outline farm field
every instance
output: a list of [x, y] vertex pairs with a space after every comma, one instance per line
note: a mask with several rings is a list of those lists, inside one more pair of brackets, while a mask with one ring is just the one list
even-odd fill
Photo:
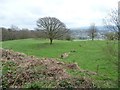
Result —
[[[54, 58], [58, 60], [58, 61], [62, 61], [66, 63], [77, 63], [80, 68], [85, 70], [97, 73], [96, 75], [84, 73], [81, 73], [75, 70], [67, 70], [68, 73], [74, 76], [83, 76], [91, 78], [95, 84], [99, 87], [108, 88], [113, 88], [117, 87], [118, 76], [117, 63], [118, 58], [117, 53], [118, 46], [117, 42], [109, 41], [96, 40], [94, 41], [88, 40], [90, 41], [72, 41], [58, 40], [54, 40], [52, 45], [49, 44], [49, 40], [41, 39], [22, 39], [18, 40], [6, 41], [2, 42], [2, 48], [6, 49], [10, 49], [18, 52], [25, 53], [25, 54], [35, 56], [39, 58]], [[66, 53], [68, 56], [64, 58], [61, 58], [61, 55]]]

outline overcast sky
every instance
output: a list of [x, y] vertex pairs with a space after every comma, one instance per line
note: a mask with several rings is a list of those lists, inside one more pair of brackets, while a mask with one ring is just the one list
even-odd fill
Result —
[[20, 28], [24, 28], [33, 29], [37, 27], [36, 25], [36, 21], [40, 18], [48, 16], [57, 18], [64, 23], [65, 23], [68, 28], [76, 28], [84, 26], [88, 26], [92, 23], [94, 23], [97, 25], [103, 25], [102, 20], [108, 13], [111, 9], [117, 8], [117, 5], [119, 0], [0, 0], [0, 27], [4, 27], [8, 28], [12, 25], [18, 26]]

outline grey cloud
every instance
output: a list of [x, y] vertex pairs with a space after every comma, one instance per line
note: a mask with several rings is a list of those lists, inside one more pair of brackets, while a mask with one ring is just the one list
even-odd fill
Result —
[[[46, 16], [52, 16], [58, 18], [63, 22], [65, 23], [68, 28], [71, 27], [75, 27], [85, 24], [85, 23], [88, 24], [92, 22], [95, 22], [99, 24], [99, 22], [101, 22], [100, 18], [101, 19], [103, 18], [97, 16], [101, 15], [105, 15], [102, 13], [107, 13], [105, 4], [102, 7], [102, 2], [100, 5], [96, 4], [97, 5], [90, 4], [93, 6], [89, 6], [92, 8], [85, 8], [83, 5], [82, 7], [77, 4], [77, 8], [74, 4], [72, 0], [69, 3], [69, 0], [52, 0], [54, 1], [48, 0], [37, 0], [39, 1], [31, 0], [0, 0], [0, 25], [4, 26], [8, 27], [6, 26], [16, 25], [22, 28], [23, 27], [32, 28], [36, 27], [36, 20], [39, 18]], [[75, 0], [78, 2], [80, 1], [82, 4], [82, 0]], [[97, 12], [97, 14], [95, 13], [93, 12]], [[106, 3], [106, 4], [110, 4], [108, 3]], [[93, 1], [95, 0], [91, 0]], [[82, 5], [81, 3], [80, 5]], [[68, 14], [67, 12], [68, 10]], [[88, 11], [85, 11], [86, 10]], [[92, 13], [94, 14], [91, 14]]]

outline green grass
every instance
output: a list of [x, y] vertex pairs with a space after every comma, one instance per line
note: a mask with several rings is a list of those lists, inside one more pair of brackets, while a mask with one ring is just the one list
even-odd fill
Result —
[[[48, 40], [38, 39], [22, 39], [20, 40], [6, 41], [2, 42], [2, 47], [6, 49], [13, 49], [11, 50], [22, 52], [28, 55], [33, 55], [39, 57], [57, 58], [60, 58], [60, 55], [64, 53], [69, 52], [72, 50], [74, 50], [77, 52], [71, 52], [69, 56], [67, 58], [61, 59], [59, 60], [66, 62], [77, 62], [80, 67], [81, 68], [87, 70], [94, 71], [94, 73], [97, 69], [97, 65], [99, 65], [99, 68], [98, 73], [101, 75], [97, 76], [88, 76], [92, 78], [93, 78], [95, 82], [100, 80], [102, 83], [100, 82], [99, 83], [100, 85], [98, 86], [107, 87], [117, 87], [117, 83], [114, 81], [117, 81], [118, 74], [117, 72], [117, 68], [115, 64], [113, 64], [114, 60], [117, 62], [117, 58], [118, 59], [116, 55], [112, 55], [111, 52], [107, 51], [107, 49], [106, 48], [111, 45], [112, 48], [117, 50], [117, 43], [113, 44], [115, 43], [111, 41], [108, 43], [112, 43], [109, 45], [108, 46], [107, 41], [102, 41], [98, 40], [94, 41], [70, 41], [54, 40], [52, 45], [50, 45]], [[69, 71], [71, 74], [76, 75], [81, 75], [81, 73], [76, 73], [73, 71]], [[103, 83], [103, 81], [104, 80], [105, 83]], [[105, 80], [106, 79], [108, 80]]]

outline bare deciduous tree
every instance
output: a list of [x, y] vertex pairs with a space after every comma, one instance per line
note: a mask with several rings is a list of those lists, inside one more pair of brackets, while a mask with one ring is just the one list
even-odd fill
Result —
[[37, 23], [38, 29], [42, 30], [45, 34], [47, 38], [51, 39], [50, 40], [50, 44], [52, 44], [53, 39], [55, 39], [63, 36], [67, 33], [68, 33], [69, 30], [67, 29], [66, 28], [65, 24], [63, 23], [58, 19], [54, 17], [46, 17], [38, 19]]
[[[118, 61], [119, 53], [118, 49], [119, 50], [118, 46], [115, 44], [117, 43], [116, 40], [116, 38], [119, 42], [120, 38], [120, 21], [118, 15], [119, 17], [118, 13], [120, 13], [118, 11], [120, 10], [115, 9], [111, 10], [111, 11], [108, 15], [106, 18], [105, 16], [104, 23], [107, 28], [107, 30], [111, 31], [107, 33], [106, 34], [106, 35], [108, 39], [107, 44], [106, 42], [106, 46], [104, 46], [104, 51], [106, 56], [110, 62], [115, 63], [118, 67]], [[109, 40], [113, 40], [116, 42], [112, 43], [114, 42], [109, 42]]]
[[88, 33], [88, 35], [93, 41], [94, 39], [97, 35], [97, 29], [94, 23], [92, 23], [90, 27]]
[[111, 11], [107, 17], [105, 17], [104, 21], [105, 25], [108, 29], [117, 33], [117, 37], [119, 37], [116, 39], [120, 40], [120, 18], [119, 13], [120, 15], [120, 10], [115, 9]]

